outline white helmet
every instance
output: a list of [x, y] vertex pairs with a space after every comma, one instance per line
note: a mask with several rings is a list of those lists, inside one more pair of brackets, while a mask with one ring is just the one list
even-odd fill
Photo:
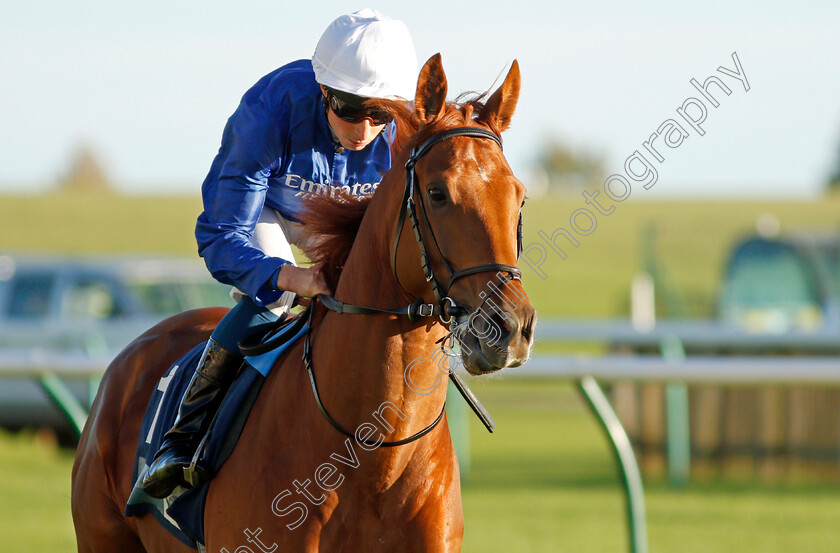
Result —
[[415, 49], [407, 27], [402, 21], [391, 18], [373, 9], [366, 8], [356, 12], [341, 16], [334, 20], [321, 36], [312, 58], [312, 63], [317, 83], [358, 96], [373, 98], [414, 98], [418, 73]]

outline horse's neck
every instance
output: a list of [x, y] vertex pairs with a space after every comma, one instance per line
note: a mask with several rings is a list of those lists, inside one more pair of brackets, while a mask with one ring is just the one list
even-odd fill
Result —
[[[446, 331], [431, 318], [419, 326], [402, 317], [395, 318], [387, 315], [341, 315], [329, 312], [319, 326], [314, 346], [314, 363], [325, 402], [341, 406], [343, 419], [355, 427], [362, 422], [374, 422], [376, 411], [387, 412], [385, 417], [396, 429], [385, 440], [401, 439], [422, 429], [438, 415], [445, 398], [447, 379], [438, 370], [441, 359], [435, 343]], [[406, 295], [400, 291], [387, 259], [387, 240], [382, 232], [369, 232], [375, 223], [367, 219], [360, 232], [360, 238], [347, 261], [336, 294], [337, 299], [352, 304], [389, 308], [407, 305]], [[402, 420], [391, 406], [396, 407], [406, 417]], [[365, 241], [365, 235], [377, 237]], [[382, 405], [391, 404], [383, 411]]]

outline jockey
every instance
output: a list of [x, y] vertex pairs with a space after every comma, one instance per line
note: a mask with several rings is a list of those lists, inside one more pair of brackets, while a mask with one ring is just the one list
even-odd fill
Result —
[[288, 314], [296, 295], [306, 297], [330, 293], [320, 268], [297, 268], [290, 245], [304, 245], [308, 237], [298, 218], [304, 197], [310, 194], [334, 194], [337, 189], [358, 197], [372, 194], [391, 163], [391, 146], [396, 132], [390, 114], [361, 106], [366, 98], [413, 98], [418, 70], [413, 43], [405, 24], [368, 8], [336, 18], [321, 36], [311, 60], [296, 60], [266, 75], [245, 93], [239, 106], [225, 126], [221, 146], [202, 187], [204, 211], [197, 219], [196, 234], [200, 254], [214, 278], [232, 286], [237, 305], [223, 318], [213, 332], [182, 401], [173, 427], [169, 430], [141, 485], [148, 496], [166, 498], [176, 487], [194, 485], [211, 477], [205, 469], [188, 470], [197, 445], [243, 362], [237, 345], [242, 338]]

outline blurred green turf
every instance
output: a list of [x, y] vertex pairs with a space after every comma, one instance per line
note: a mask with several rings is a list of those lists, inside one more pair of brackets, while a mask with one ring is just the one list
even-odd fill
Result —
[[[805, 230], [840, 231], [840, 195], [828, 200], [767, 202], [685, 200], [646, 202], [628, 202], [616, 205], [612, 215], [598, 217], [598, 226], [591, 235], [577, 238], [580, 244], [576, 249], [561, 237], [556, 240], [567, 254], [565, 261], [547, 246], [548, 258], [540, 267], [548, 277], [542, 281], [526, 261], [521, 261], [526, 288], [541, 313], [566, 316], [620, 316], [629, 313], [629, 289], [632, 278], [641, 269], [640, 250], [642, 232], [651, 225], [656, 230], [656, 253], [687, 302], [692, 316], [711, 316], [726, 258], [734, 240], [754, 232], [757, 219], [764, 214], [773, 214], [780, 223], [782, 232]], [[540, 230], [549, 237], [559, 228], [570, 229], [569, 219], [574, 210], [586, 206], [580, 198], [558, 199], [527, 201], [525, 211], [525, 244], [546, 244], [537, 236]]]
[[[497, 431], [491, 436], [472, 418], [472, 471], [462, 486], [466, 524], [464, 553], [569, 552], [610, 553], [628, 550], [623, 497], [608, 442], [571, 385], [553, 381], [507, 381], [499, 379], [470, 381], [497, 421]], [[834, 553], [840, 549], [840, 486], [823, 484], [789, 484], [772, 486], [742, 482], [693, 483], [684, 489], [673, 489], [661, 482], [646, 485], [650, 553], [766, 553], [783, 552]], [[70, 453], [46, 446], [28, 434], [0, 436], [0, 550], [18, 553], [68, 553], [75, 550], [69, 507]]]
[[31, 433], [8, 434], [0, 431], [0, 551], [9, 553], [66, 552], [76, 551], [70, 508], [70, 485], [73, 452], [61, 449], [48, 440], [38, 439]]
[[[498, 424], [492, 436], [475, 420], [471, 422], [473, 464], [469, 478], [464, 484], [464, 507], [467, 520], [464, 549], [466, 553], [539, 552], [605, 552], [629, 551], [623, 490], [607, 439], [572, 385], [555, 381], [471, 380], [472, 387], [492, 412]], [[758, 483], [721, 481], [713, 483], [693, 483], [684, 489], [672, 488], [663, 482], [647, 483], [646, 492], [650, 553], [767, 552], [834, 552], [840, 549], [840, 485], [804, 483], [771, 486]]]
[[[777, 217], [784, 231], [816, 228], [840, 231], [840, 196], [815, 201], [735, 202], [687, 200], [644, 202], [631, 200], [617, 205], [610, 216], [598, 216], [597, 228], [590, 235], [580, 237], [577, 249], [558, 238], [568, 257], [564, 260], [546, 246], [548, 256], [540, 268], [548, 277], [543, 281], [525, 260], [521, 261], [526, 289], [541, 316], [619, 316], [628, 314], [630, 281], [640, 268], [640, 238], [644, 228], [653, 224], [657, 230], [657, 251], [695, 316], [711, 316], [725, 257], [734, 239], [753, 231], [758, 216], [769, 213]], [[75, 254], [149, 254], [162, 253], [197, 257], [193, 233], [201, 204], [198, 189], [193, 197], [158, 197], [87, 194], [58, 194], [0, 197], [0, 219], [4, 224], [0, 239], [0, 252], [61, 252]], [[539, 230], [550, 236], [559, 227], [569, 228], [569, 216], [578, 208], [587, 207], [581, 197], [529, 199], [524, 210], [525, 244], [540, 243]]]

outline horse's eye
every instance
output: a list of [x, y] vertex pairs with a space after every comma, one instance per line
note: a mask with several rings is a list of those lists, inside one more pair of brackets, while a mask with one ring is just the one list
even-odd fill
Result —
[[446, 196], [444, 192], [438, 188], [430, 188], [428, 191], [428, 196], [433, 206], [443, 206], [446, 202]]

